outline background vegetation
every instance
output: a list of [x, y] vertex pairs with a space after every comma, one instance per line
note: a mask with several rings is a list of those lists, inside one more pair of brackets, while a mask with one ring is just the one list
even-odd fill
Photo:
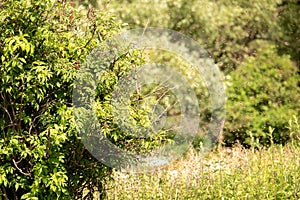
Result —
[[[300, 129], [299, 124], [300, 100], [300, 37], [299, 27], [300, 19], [300, 0], [256, 0], [252, 1], [240, 0], [235, 1], [221, 0], [143, 0], [75, 1], [77, 2], [46, 0], [30, 1], [20, 0], [2, 0], [0, 4], [0, 138], [0, 199], [96, 199], [122, 199], [219, 199], [223, 198], [244, 199], [300, 199], [299, 154]], [[193, 150], [182, 160], [164, 170], [148, 175], [144, 174], [138, 176], [114, 171], [98, 162], [84, 147], [77, 132], [73, 119], [71, 98], [74, 78], [78, 70], [84, 66], [84, 60], [91, 50], [104, 40], [124, 29], [149, 26], [165, 27], [178, 31], [192, 38], [208, 51], [223, 73], [227, 89], [227, 119], [224, 130], [224, 146], [244, 145], [231, 149], [225, 147], [202, 158]], [[109, 104], [113, 87], [121, 76], [132, 68], [145, 62], [147, 57], [174, 64], [187, 76], [194, 78], [196, 75], [175, 58], [153, 54], [144, 55], [133, 50], [111, 66], [111, 70], [100, 81], [97, 90], [97, 116], [109, 139], [117, 145], [128, 150], [137, 151], [149, 150], [170, 139], [165, 132], [158, 132], [155, 137], [139, 141], [134, 140], [129, 134], [119, 129], [112, 117], [112, 110]], [[147, 113], [134, 103], [131, 108], [137, 111], [132, 117], [137, 121], [144, 121], [140, 124], [147, 127]], [[194, 88], [199, 98], [206, 91], [194, 84]], [[206, 108], [201, 107], [204, 113], [209, 113]]]
[[[299, 1], [295, 0], [281, 1], [275, 0], [269, 1], [259, 0], [250, 2], [242, 0], [237, 1], [175, 0], [165, 0], [161, 1], [149, 0], [135, 0], [129, 1], [121, 0], [119, 1], [111, 1], [108, 7], [112, 9], [122, 23], [127, 23], [129, 28], [152, 26], [166, 27], [183, 33], [197, 41], [207, 50], [220, 68], [224, 73], [227, 86], [228, 104], [226, 121], [224, 133], [224, 141], [226, 145], [230, 145], [238, 141], [243, 144], [249, 145], [250, 135], [258, 139], [261, 143], [266, 145], [270, 144], [270, 140], [265, 138], [268, 134], [272, 134], [272, 142], [284, 144], [288, 139], [286, 124], [293, 114], [299, 117], [300, 107], [300, 90], [299, 33]], [[269, 133], [269, 127], [273, 129]]]

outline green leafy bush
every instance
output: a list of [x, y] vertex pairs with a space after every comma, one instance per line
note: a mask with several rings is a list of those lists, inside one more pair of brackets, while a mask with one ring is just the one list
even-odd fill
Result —
[[265, 47], [258, 50], [256, 56], [251, 56], [247, 57], [244, 63], [236, 70], [230, 74], [231, 76], [228, 82], [228, 96], [227, 119], [226, 130], [224, 135], [225, 139], [225, 143], [232, 143], [238, 140], [242, 143], [247, 144], [251, 144], [251, 137], [258, 139], [261, 144], [269, 144], [272, 142], [284, 144], [290, 137], [287, 126], [289, 121], [293, 115], [299, 116], [300, 108], [300, 88], [296, 85], [299, 78], [296, 65], [291, 61], [287, 55], [278, 56], [274, 45], [265, 44]]
[[[0, 90], [1, 94], [0, 99], [1, 112], [0, 121], [1, 134], [0, 141], [0, 188], [1, 196], [5, 199], [77, 199], [83, 198], [92, 199], [95, 191], [99, 191], [102, 199], [105, 194], [103, 184], [109, 177], [111, 169], [103, 165], [92, 156], [84, 146], [77, 132], [73, 117], [72, 98], [72, 89], [76, 75], [79, 69], [86, 67], [85, 60], [88, 55], [105, 40], [119, 31], [120, 27], [109, 14], [96, 11], [92, 8], [87, 10], [74, 8], [72, 3], [50, 0], [44, 1], [6, 0], [0, 6], [0, 20], [4, 22], [0, 28]], [[140, 51], [130, 50], [116, 59], [102, 75], [99, 79], [95, 97], [96, 113], [103, 132], [112, 143], [129, 151], [148, 151], [166, 142], [170, 142], [171, 138], [163, 130], [159, 130], [150, 137], [138, 140], [129, 133], [120, 128], [113, 117], [111, 101], [114, 88], [120, 78], [136, 66], [140, 66], [144, 61]], [[139, 104], [132, 103], [130, 107], [132, 121], [144, 126], [148, 126], [149, 118], [148, 106], [142, 109]], [[147, 94], [132, 94], [132, 102], [136, 98]], [[161, 97], [156, 96], [155, 101]]]
[[19, 1], [5, 0], [0, 2], [0, 101], [0, 128], [1, 132], [0, 141], [0, 197], [4, 199], [77, 199], [82, 197], [84, 189], [90, 189], [86, 197], [91, 199], [94, 189], [103, 192], [103, 182], [111, 170], [95, 160], [84, 147], [79, 138], [73, 122], [71, 105], [72, 86], [75, 75], [86, 55], [100, 42], [118, 31], [119, 27], [110, 15], [90, 10], [77, 10], [65, 1], [43, 0], [33, 1], [17, 0]]

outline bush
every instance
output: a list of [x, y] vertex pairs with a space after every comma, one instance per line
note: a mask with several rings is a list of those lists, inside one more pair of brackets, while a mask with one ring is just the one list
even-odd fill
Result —
[[[82, 199], [80, 198], [92, 199], [96, 190], [104, 198], [105, 193], [103, 185], [109, 177], [111, 169], [103, 165], [90, 154], [82, 143], [82, 139], [77, 133], [78, 124], [73, 119], [75, 111], [72, 107], [72, 90], [77, 72], [89, 65], [84, 62], [95, 47], [100, 47], [103, 41], [109, 38], [120, 30], [120, 26], [114, 21], [113, 17], [105, 13], [98, 12], [91, 8], [87, 11], [75, 9], [69, 2], [49, 0], [29, 1], [21, 0], [17, 1], [7, 0], [0, 5], [0, 19], [4, 22], [0, 29], [0, 76], [1, 108], [0, 127], [2, 133], [0, 139], [0, 182], [1, 196], [5, 199]], [[97, 118], [103, 132], [112, 143], [129, 151], [140, 152], [148, 151], [164, 143], [171, 141], [169, 136], [163, 130], [157, 130], [151, 137], [138, 139], [120, 128], [113, 116], [113, 109], [111, 103], [112, 93], [119, 79], [136, 66], [140, 66], [144, 61], [139, 51], [130, 49], [123, 55], [118, 55], [98, 80], [95, 100]], [[130, 121], [143, 127], [148, 127], [149, 117], [148, 106], [141, 107], [138, 103], [134, 103], [136, 97], [142, 100], [144, 93], [131, 95]], [[154, 103], [161, 96], [155, 96]]]
[[273, 142], [283, 144], [290, 138], [287, 126], [289, 121], [293, 115], [298, 116], [300, 111], [300, 88], [296, 85], [299, 78], [296, 65], [290, 61], [289, 56], [285, 55], [279, 56], [277, 55], [275, 47], [272, 45], [265, 44], [265, 47], [258, 50], [256, 56], [251, 56], [247, 57], [244, 63], [235, 71], [230, 74], [231, 76], [228, 82], [228, 93], [227, 122], [224, 135], [226, 144], [231, 144], [239, 140], [242, 144], [251, 144], [251, 138], [258, 139], [261, 144], [267, 145]]
[[100, 42], [118, 31], [119, 27], [114, 21], [112, 17], [105, 13], [99, 13], [91, 9], [87, 12], [83, 10], [77, 10], [64, 1], [44, 0], [33, 1], [17, 0], [5, 0], [0, 3], [0, 18], [1, 22], [0, 31], [0, 106], [1, 110], [0, 123], [1, 134], [0, 139], [0, 197], [4, 199], [81, 199], [85, 188], [90, 190], [86, 194], [91, 200], [94, 189], [103, 192], [103, 182], [111, 170], [104, 166], [91, 156], [89, 152], [85, 149], [79, 138], [72, 119], [71, 99], [73, 82], [76, 73], [87, 54]]

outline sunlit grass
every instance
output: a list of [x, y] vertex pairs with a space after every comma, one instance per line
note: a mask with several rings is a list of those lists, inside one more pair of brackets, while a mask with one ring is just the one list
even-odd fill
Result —
[[190, 151], [186, 157], [171, 165], [166, 168], [155, 172], [144, 174], [132, 174], [115, 171], [112, 176], [114, 180], [107, 185], [107, 199], [188, 199], [300, 199], [300, 149], [299, 145], [287, 145], [283, 147], [274, 145], [267, 149], [253, 150], [255, 149], [245, 149], [239, 146], [232, 148], [223, 148], [214, 151], [208, 154], [203, 158], [194, 151]]

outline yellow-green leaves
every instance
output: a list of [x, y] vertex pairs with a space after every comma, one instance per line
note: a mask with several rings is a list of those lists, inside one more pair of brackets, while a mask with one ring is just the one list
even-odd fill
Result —
[[[40, 0], [35, 1], [25, 0], [7, 0], [0, 3], [0, 96], [0, 183], [1, 193], [6, 193], [8, 199], [14, 199], [14, 195], [19, 199], [72, 199], [81, 198], [83, 187], [98, 187], [101, 191], [102, 177], [106, 176], [107, 168], [96, 162], [94, 158], [84, 150], [73, 122], [71, 105], [72, 88], [75, 75], [82, 65], [86, 57], [99, 41], [98, 35], [102, 35], [103, 39], [112, 35], [119, 29], [118, 25], [108, 13], [93, 11], [94, 18], [89, 18], [88, 10], [82, 9], [78, 10], [70, 5], [68, 1]], [[83, 176], [82, 171], [89, 171]]]
[[41, 84], [43, 84], [49, 80], [52, 76], [53, 72], [49, 69], [49, 66], [45, 65], [47, 64], [41, 61], [34, 61], [32, 64], [31, 70], [36, 77], [37, 81]]
[[7, 38], [4, 43], [4, 54], [8, 54], [12, 55], [19, 54], [20, 52], [20, 50], [24, 52], [29, 55], [33, 55], [34, 53], [34, 46], [25, 38], [29, 36], [26, 34], [22, 34], [9, 38]]

